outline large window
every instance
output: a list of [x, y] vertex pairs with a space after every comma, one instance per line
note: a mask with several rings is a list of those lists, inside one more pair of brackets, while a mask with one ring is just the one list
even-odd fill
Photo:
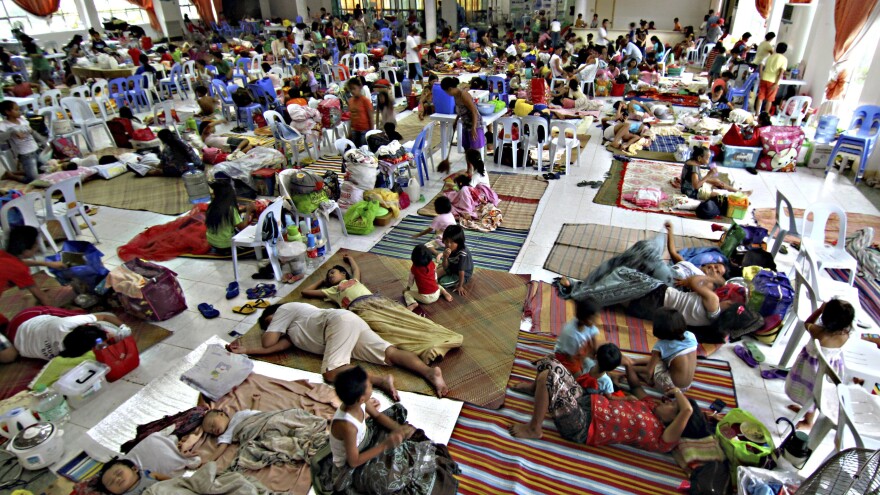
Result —
[[46, 33], [76, 30], [84, 28], [79, 17], [74, 0], [60, 0], [59, 11], [47, 18], [42, 18], [30, 15], [10, 0], [0, 0], [0, 35], [4, 38], [10, 38], [12, 29], [19, 26], [26, 34], [37, 35]]
[[112, 18], [123, 20], [131, 24], [148, 24], [149, 20], [146, 11], [124, 0], [93, 0], [98, 16], [102, 22], [108, 21]]
[[183, 14], [187, 14], [191, 20], [200, 19], [198, 12], [195, 7], [191, 2], [191, 0], [180, 0], [179, 5], [181, 13], [181, 17]]

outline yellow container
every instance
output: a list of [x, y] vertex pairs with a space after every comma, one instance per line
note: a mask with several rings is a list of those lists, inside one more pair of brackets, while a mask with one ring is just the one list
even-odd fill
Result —
[[734, 219], [741, 220], [745, 218], [749, 205], [749, 200], [747, 196], [740, 194], [732, 194], [728, 196], [728, 203], [727, 216]]

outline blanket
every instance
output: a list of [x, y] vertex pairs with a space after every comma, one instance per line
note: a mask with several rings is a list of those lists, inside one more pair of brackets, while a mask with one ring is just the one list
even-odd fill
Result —
[[699, 97], [696, 95], [669, 93], [662, 93], [656, 90], [647, 90], [643, 91], [630, 91], [625, 96], [625, 100], [632, 100], [645, 102], [654, 101], [664, 102], [679, 106], [694, 107], [699, 107]]
[[188, 478], [175, 478], [157, 483], [153, 485], [143, 492], [144, 495], [245, 495], [266, 494], [270, 493], [268, 489], [259, 483], [251, 480], [239, 473], [230, 472], [219, 474], [216, 464], [212, 462], [203, 466]]
[[286, 164], [286, 158], [282, 153], [275, 149], [263, 147], [257, 147], [250, 150], [245, 154], [237, 156], [230, 154], [227, 161], [214, 165], [210, 172], [212, 177], [216, 177], [220, 172], [231, 178], [240, 180], [252, 188], [256, 189], [252, 176], [253, 171], [263, 168], [279, 168]]
[[256, 470], [275, 464], [289, 464], [307, 461], [322, 447], [328, 442], [328, 421], [301, 409], [289, 409], [287, 410], [261, 413], [248, 417], [237, 426], [233, 433], [233, 441], [239, 444], [238, 454], [228, 469], [235, 471]]

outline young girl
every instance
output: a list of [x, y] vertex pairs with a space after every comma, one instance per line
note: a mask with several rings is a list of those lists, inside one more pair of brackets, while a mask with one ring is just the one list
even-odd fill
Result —
[[0, 103], [0, 112], [5, 118], [0, 124], [0, 141], [9, 141], [23, 171], [25, 184], [37, 179], [39, 173], [39, 152], [41, 145], [45, 142], [45, 138], [34, 130], [22, 116], [19, 106], [14, 101], [6, 100]]
[[199, 125], [199, 133], [203, 142], [206, 146], [220, 149], [225, 152], [240, 151], [245, 153], [252, 148], [249, 140], [244, 138], [227, 137], [214, 135], [215, 125], [214, 121], [203, 120]]
[[486, 173], [486, 165], [483, 161], [483, 157], [480, 153], [480, 150], [467, 150], [464, 155], [465, 160], [468, 166], [467, 173], [471, 178], [470, 187], [476, 187], [480, 184], [485, 184], [487, 188], [492, 186], [489, 182], [489, 174]]
[[564, 325], [554, 349], [554, 353], [557, 360], [576, 377], [591, 369], [595, 363], [594, 359], [595, 353], [599, 346], [598, 337], [599, 331], [596, 325], [600, 323], [600, 308], [592, 298], [586, 298], [575, 301], [575, 317]]
[[225, 180], [217, 180], [212, 185], [214, 196], [206, 211], [206, 238], [213, 251], [227, 252], [231, 247], [232, 238], [239, 230], [243, 229], [249, 225], [253, 216], [253, 207], [251, 203], [247, 206], [244, 218], [240, 216], [234, 188], [230, 182]]
[[[727, 193], [715, 190], [716, 188], [729, 192], [734, 192], [738, 190], [717, 178], [717, 168], [701, 177], [698, 169], [702, 166], [708, 166], [710, 162], [710, 154], [708, 148], [700, 146], [695, 146], [692, 151], [691, 158], [685, 162], [682, 168], [682, 173], [678, 183], [681, 193], [692, 199], [704, 200], [722, 195]], [[705, 184], [710, 187], [704, 188]], [[676, 185], [673, 180], [673, 185]]]
[[698, 343], [694, 334], [687, 330], [687, 325], [682, 314], [678, 310], [664, 307], [656, 310], [653, 316], [653, 334], [659, 340], [654, 346], [649, 359], [634, 363], [640, 375], [644, 376], [647, 383], [662, 391], [675, 387], [684, 391], [688, 389], [693, 382], [696, 364]]
[[[785, 383], [785, 392], [794, 403], [788, 408], [798, 413], [802, 408], [813, 401], [813, 387], [823, 385], [815, 382], [819, 366], [817, 353], [819, 350], [815, 348], [814, 339], [819, 341], [822, 353], [838, 376], [842, 377], [844, 373], [844, 365], [842, 349], [848, 340], [855, 314], [854, 308], [850, 303], [837, 299], [833, 299], [825, 303], [806, 320], [805, 327], [810, 336], [809, 342], [805, 345], [791, 368]], [[798, 425], [798, 429], [807, 429], [813, 424], [815, 404], [812, 404], [803, 419]]]
[[438, 76], [431, 72], [428, 77], [428, 82], [422, 92], [419, 102], [418, 118], [423, 121], [427, 115], [428, 117], [435, 112], [433, 101], [433, 86], [438, 80]]
[[459, 225], [451, 225], [445, 229], [442, 239], [445, 249], [442, 255], [442, 267], [437, 269], [438, 280], [441, 286], [447, 289], [451, 288], [462, 296], [468, 295], [465, 286], [469, 281], [474, 269], [473, 260], [465, 245], [465, 239], [464, 228]]
[[390, 95], [389, 90], [384, 90], [378, 89], [375, 110], [375, 120], [377, 129], [383, 129], [386, 123], [392, 123], [396, 124], [396, 119], [394, 111], [394, 100]]
[[[413, 248], [411, 256], [412, 264], [411, 271], [407, 287], [403, 294], [408, 309], [413, 310], [420, 304], [431, 304], [437, 301], [441, 295], [447, 301], [452, 301], [452, 296], [442, 287], [437, 283], [436, 268], [431, 251], [424, 245], [418, 245]], [[415, 283], [416, 290], [411, 290]]]

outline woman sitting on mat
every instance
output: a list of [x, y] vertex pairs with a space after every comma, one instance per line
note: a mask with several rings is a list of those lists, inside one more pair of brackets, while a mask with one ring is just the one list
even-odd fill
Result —
[[344, 309], [348, 309], [359, 316], [381, 337], [393, 345], [416, 354], [427, 364], [444, 356], [449, 350], [460, 347], [464, 339], [461, 335], [412, 312], [398, 302], [373, 293], [360, 281], [361, 273], [359, 266], [353, 258], [346, 254], [343, 259], [351, 269], [351, 275], [344, 266], [336, 265], [327, 271], [325, 279], [311, 284], [302, 291], [303, 297], [319, 298], [334, 302]]
[[191, 164], [196, 170], [204, 170], [204, 165], [198, 153], [188, 144], [182, 140], [180, 136], [167, 129], [163, 129], [157, 132], [157, 137], [164, 145], [160, 154], [160, 169], [147, 174], [150, 175], [161, 175], [167, 177], [181, 177], [188, 169]]
[[577, 382], [572, 374], [553, 357], [545, 357], [537, 362], [538, 373], [535, 382], [535, 408], [528, 423], [511, 425], [509, 429], [512, 435], [519, 438], [542, 438], [542, 425], [546, 415], [550, 414], [561, 436], [568, 440], [593, 446], [617, 444], [629, 445], [651, 452], [670, 452], [682, 438], [703, 438], [710, 434], [706, 419], [693, 399], [688, 399], [679, 388], [672, 388], [666, 391], [673, 401], [661, 401], [648, 396], [642, 387], [642, 382], [627, 358], [624, 362], [632, 396], [624, 400], [611, 400], [600, 394], [589, 395]]
[[711, 166], [709, 172], [701, 177], [699, 170], [701, 166], [708, 166], [711, 159], [709, 149], [702, 146], [695, 146], [692, 151], [691, 158], [683, 164], [681, 177], [677, 180], [672, 180], [672, 186], [680, 188], [681, 193], [692, 199], [697, 199], [701, 201], [717, 196], [726, 195], [730, 192], [742, 192], [749, 195], [751, 191], [742, 191], [723, 182], [717, 177], [718, 173], [717, 168]]

